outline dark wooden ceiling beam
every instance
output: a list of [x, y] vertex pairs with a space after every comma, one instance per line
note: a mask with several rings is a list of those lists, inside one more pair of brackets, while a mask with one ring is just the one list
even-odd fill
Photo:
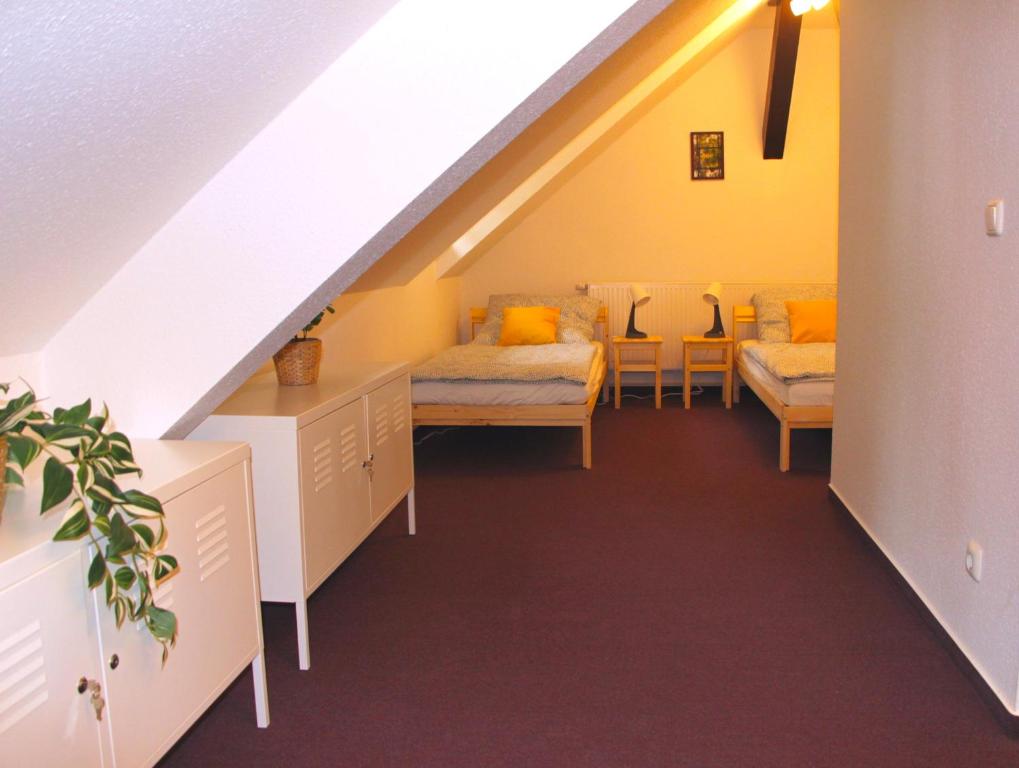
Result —
[[778, 0], [777, 4], [763, 133], [764, 159], [781, 159], [784, 155], [802, 19], [792, 13], [789, 0]]

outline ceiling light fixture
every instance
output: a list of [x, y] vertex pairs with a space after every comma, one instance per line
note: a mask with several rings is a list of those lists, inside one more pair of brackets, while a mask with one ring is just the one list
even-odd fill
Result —
[[791, 0], [790, 5], [792, 13], [796, 16], [800, 16], [811, 10], [822, 10], [831, 0]]

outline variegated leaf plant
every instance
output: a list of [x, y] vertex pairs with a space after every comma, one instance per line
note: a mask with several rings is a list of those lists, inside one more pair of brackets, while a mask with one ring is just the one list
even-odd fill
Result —
[[[122, 475], [142, 473], [135, 461], [129, 439], [119, 431], [106, 432], [110, 416], [105, 405], [100, 413], [93, 415], [91, 399], [69, 409], [57, 408], [51, 415], [39, 410], [32, 389], [8, 401], [0, 411], [0, 435], [7, 436], [10, 458], [5, 473], [6, 483], [23, 486], [22, 472], [45, 453], [41, 514], [70, 500], [70, 505], [53, 539], [57, 541], [78, 540], [88, 536], [94, 552], [88, 571], [88, 586], [92, 589], [103, 588], [107, 605], [113, 612], [118, 629], [127, 621], [142, 621], [161, 646], [164, 665], [177, 636], [176, 614], [154, 605], [154, 588], [178, 569], [177, 559], [163, 551], [167, 535], [162, 504], [155, 498], [137, 490], [122, 490], [115, 479]], [[10, 385], [0, 383], [0, 393], [7, 395]]]

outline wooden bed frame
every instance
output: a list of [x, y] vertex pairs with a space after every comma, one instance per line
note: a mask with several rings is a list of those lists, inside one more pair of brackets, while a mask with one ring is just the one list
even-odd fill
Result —
[[[470, 405], [416, 404], [412, 406], [413, 426], [535, 426], [580, 427], [582, 431], [582, 465], [586, 470], [592, 467], [591, 417], [600, 394], [603, 403], [607, 401], [605, 386], [608, 354], [606, 350], [601, 367], [596, 373], [598, 383], [586, 403], [557, 405], [498, 405], [488, 406]], [[487, 308], [472, 308], [470, 312], [471, 336], [472, 341], [479, 326], [486, 321]], [[599, 310], [596, 320], [596, 329], [600, 329], [600, 342], [607, 344], [607, 309], [603, 306]]]
[[[832, 428], [833, 414], [833, 406], [793, 406], [785, 404], [757, 382], [747, 372], [741, 356], [735, 354], [735, 369], [733, 377], [733, 401], [738, 404], [741, 379], [747, 384], [776, 417], [780, 423], [780, 442], [779, 471], [786, 472], [790, 467], [790, 447], [791, 429], [809, 429]], [[738, 305], [733, 307], [733, 333], [736, 345], [740, 340], [738, 330], [741, 326], [757, 323], [755, 309], [752, 305]]]

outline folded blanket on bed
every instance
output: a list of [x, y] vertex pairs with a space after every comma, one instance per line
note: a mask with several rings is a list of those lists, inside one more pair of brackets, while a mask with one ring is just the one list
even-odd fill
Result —
[[502, 347], [477, 344], [467, 344], [448, 348], [412, 371], [412, 381], [429, 381], [484, 380], [530, 382], [560, 380], [571, 381], [583, 384], [587, 382], [595, 350], [593, 344], [551, 344]]
[[741, 344], [741, 353], [746, 354], [774, 375], [788, 383], [807, 379], [814, 380], [832, 380], [835, 376], [835, 343], [801, 343], [762, 342]]

